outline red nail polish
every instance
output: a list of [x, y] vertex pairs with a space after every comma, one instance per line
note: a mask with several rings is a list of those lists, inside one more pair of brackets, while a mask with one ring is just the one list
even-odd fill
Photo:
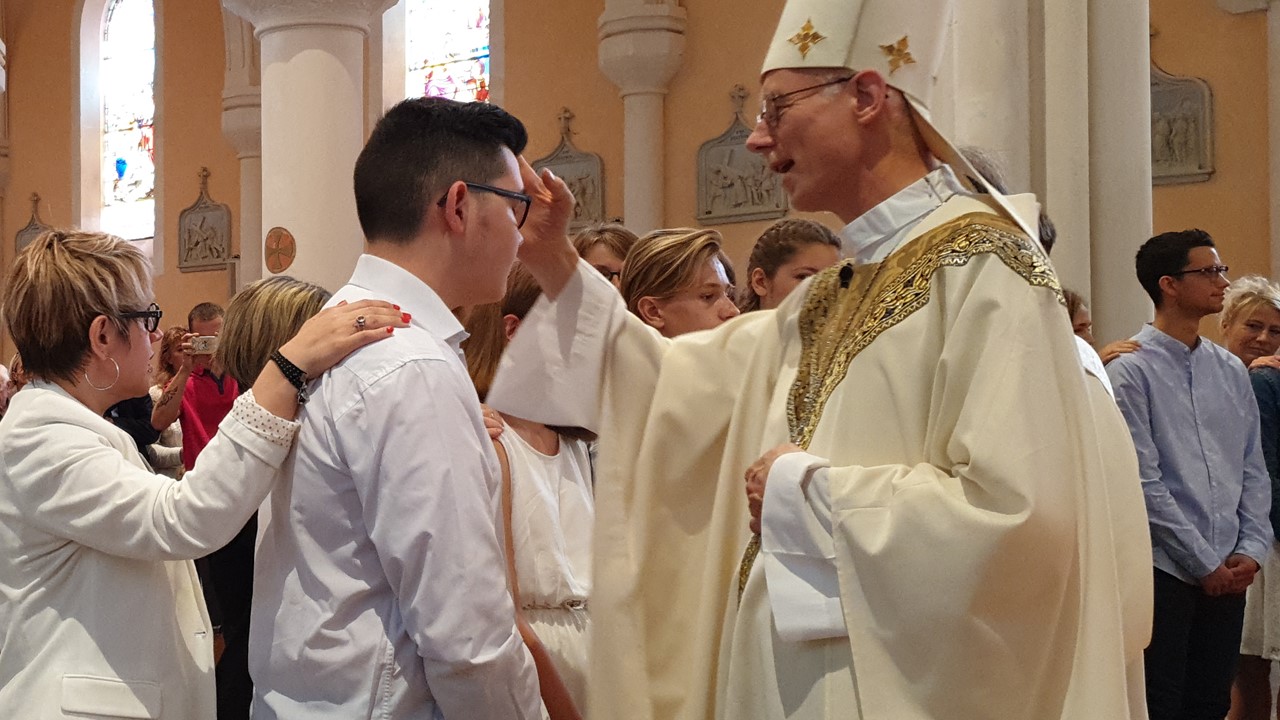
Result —
[[394, 304], [391, 306], [396, 310], [401, 310], [401, 306]]
[[402, 321], [406, 323], [410, 322], [411, 316], [409, 313], [402, 313]]
[[388, 334], [392, 334], [394, 330], [394, 328], [390, 326], [386, 326], [386, 330]]

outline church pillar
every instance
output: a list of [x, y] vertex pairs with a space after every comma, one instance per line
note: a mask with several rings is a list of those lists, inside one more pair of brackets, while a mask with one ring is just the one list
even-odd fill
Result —
[[624, 219], [629, 228], [641, 234], [664, 226], [663, 199], [664, 134], [663, 107], [668, 84], [679, 68], [683, 57], [686, 11], [674, 0], [607, 0], [605, 10], [599, 19], [599, 67], [610, 80], [619, 87], [624, 103]]
[[1088, 0], [1089, 172], [1093, 318], [1096, 335], [1102, 343], [1131, 336], [1152, 318], [1152, 305], [1134, 275], [1134, 256], [1139, 246], [1151, 236], [1153, 222], [1150, 123], [1150, 77], [1149, 10], [1146, 2], [1117, 2], [1113, 0]]
[[1082, 71], [1089, 63], [1089, 25], [1087, 8], [1081, 3], [1046, 3], [1031, 3], [1030, 23], [1031, 33], [1031, 185], [1058, 231], [1052, 259], [1061, 282], [1088, 299], [1092, 298], [1089, 146], [1090, 132], [1090, 87], [1088, 73]]
[[[990, 0], [986, 2], [956, 3], [949, 59], [941, 70], [935, 114], [940, 125], [949, 129], [949, 139], [961, 146], [974, 146], [988, 153], [999, 164], [1011, 193], [1030, 191], [1030, 163], [1028, 43], [1028, 0]], [[1001, 28], [1000, 32], [992, 33], [993, 26]]]
[[336, 290], [347, 280], [363, 247], [351, 186], [353, 165], [363, 145], [365, 117], [364, 66], [365, 42], [371, 22], [394, 0], [223, 0], [224, 7], [251, 22], [261, 46], [262, 227], [286, 227], [297, 240], [297, 256], [287, 273]]
[[239, 248], [239, 261], [233, 280], [236, 290], [263, 277], [262, 243], [264, 235], [262, 223], [262, 183], [260, 57], [253, 27], [237, 15], [225, 10], [223, 14], [226, 49], [226, 72], [223, 94], [222, 128], [224, 135], [236, 150], [240, 171], [240, 206], [238, 222]]

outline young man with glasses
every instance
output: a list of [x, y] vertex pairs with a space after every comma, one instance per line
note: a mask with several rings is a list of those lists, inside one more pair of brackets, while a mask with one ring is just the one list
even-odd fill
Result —
[[1149, 631], [1149, 544], [1132, 445], [1113, 401], [1085, 384], [1056, 276], [1036, 241], [1034, 205], [962, 184], [976, 174], [928, 120], [929, 101], [947, 44], [951, 3], [935, 0], [787, 0], [760, 78], [764, 109], [747, 144], [778, 174], [795, 210], [834, 212], [841, 220], [844, 261], [809, 278], [778, 307], [668, 341], [629, 315], [607, 281], [557, 244], [528, 239], [520, 255], [551, 301], [535, 305], [509, 347], [488, 398], [493, 406], [521, 417], [600, 430], [593, 652], [589, 716], [640, 718], [958, 720], [1146, 717], [1141, 701], [1141, 652]]
[[1228, 280], [1210, 235], [1200, 229], [1153, 236], [1137, 251], [1137, 278], [1155, 305], [1155, 320], [1133, 337], [1142, 348], [1115, 359], [1106, 367], [1137, 450], [1153, 545], [1154, 579], [1154, 617], [1152, 641], [1146, 652], [1146, 692], [1151, 719], [1221, 720], [1230, 709], [1230, 691], [1239, 652], [1246, 588], [1251, 584], [1271, 545], [1270, 482], [1260, 446], [1258, 409], [1245, 366], [1231, 353], [1198, 334], [1201, 318], [1221, 312]]
[[495, 105], [416, 97], [394, 106], [376, 125], [354, 168], [356, 207], [367, 245], [348, 284], [335, 293], [330, 303], [394, 296], [411, 324], [373, 352], [357, 351], [312, 383], [294, 456], [281, 486], [271, 494], [257, 557], [250, 654], [256, 720], [471, 718], [536, 720], [544, 715], [534, 663], [517, 630], [499, 534], [499, 466], [458, 344], [467, 336], [455, 314], [464, 308], [500, 300], [521, 239], [521, 228], [564, 227], [573, 203], [563, 182], [546, 177], [562, 198], [554, 214], [543, 206], [531, 213], [526, 183], [537, 178], [519, 156], [528, 140], [522, 123]]

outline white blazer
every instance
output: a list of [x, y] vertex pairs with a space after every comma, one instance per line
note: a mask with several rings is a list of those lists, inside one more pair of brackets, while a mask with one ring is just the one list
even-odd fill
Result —
[[192, 560], [228, 543], [269, 493], [298, 425], [269, 416], [247, 396], [240, 398], [191, 472], [181, 482], [150, 472], [129, 436], [51, 383], [36, 381], [15, 395], [0, 425], [0, 710], [4, 717], [38, 720], [84, 717], [214, 720], [215, 712], [212, 630]]

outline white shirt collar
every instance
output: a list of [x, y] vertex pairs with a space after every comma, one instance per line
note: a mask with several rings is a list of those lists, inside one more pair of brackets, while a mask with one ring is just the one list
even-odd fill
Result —
[[420, 279], [401, 267], [387, 260], [368, 254], [362, 254], [348, 283], [366, 290], [377, 297], [386, 298], [411, 315], [411, 325], [421, 326], [432, 335], [442, 339], [456, 350], [468, 335], [459, 321], [434, 290]]
[[956, 194], [962, 191], [962, 187], [950, 167], [943, 165], [931, 171], [924, 177], [883, 201], [845, 226], [840, 232], [843, 255], [861, 264], [880, 261], [897, 247], [909, 229]]

